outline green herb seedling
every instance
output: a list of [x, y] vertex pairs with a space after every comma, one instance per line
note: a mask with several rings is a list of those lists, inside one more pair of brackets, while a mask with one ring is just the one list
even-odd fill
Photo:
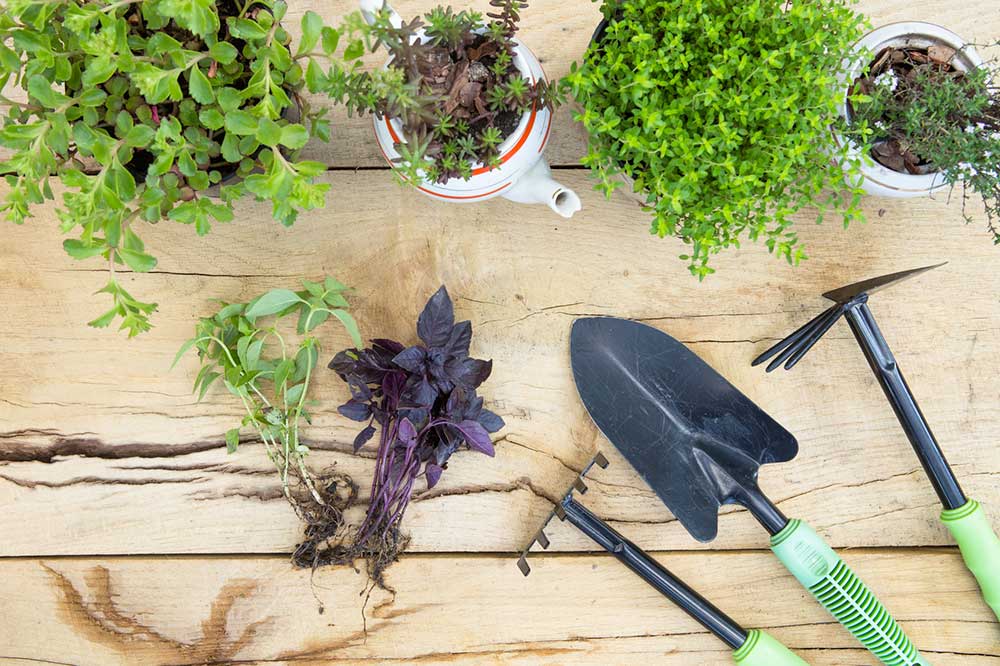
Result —
[[[301, 514], [301, 504], [291, 490], [290, 473], [300, 478], [315, 501], [321, 505], [326, 504], [304, 462], [308, 447], [301, 442], [300, 421], [311, 419], [307, 410], [309, 389], [320, 353], [319, 342], [311, 333], [331, 317], [339, 320], [349, 334], [355, 347], [362, 348], [362, 342], [356, 322], [347, 310], [346, 286], [328, 276], [323, 282], [303, 281], [304, 290], [274, 289], [246, 303], [223, 303], [215, 315], [198, 320], [195, 337], [185, 342], [177, 354], [174, 365], [192, 348], [197, 350], [202, 365], [194, 383], [194, 391], [202, 400], [212, 385], [220, 380], [231, 394], [239, 398], [246, 412], [240, 427], [230, 429], [225, 436], [228, 452], [235, 452], [239, 444], [241, 427], [253, 427], [278, 471], [285, 496]], [[300, 339], [296, 344], [278, 329], [290, 317], [297, 317], [296, 331]]]

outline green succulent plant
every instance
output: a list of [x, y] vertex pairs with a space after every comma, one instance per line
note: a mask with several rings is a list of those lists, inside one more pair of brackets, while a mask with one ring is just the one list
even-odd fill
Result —
[[[859, 172], [861, 162], [835, 143], [831, 130], [839, 121], [838, 102], [844, 91], [839, 82], [865, 21], [848, 0], [815, 0], [811, 2], [703, 0], [615, 0], [602, 6], [607, 25], [600, 40], [592, 44], [582, 62], [573, 65], [565, 85], [581, 106], [576, 115], [589, 132], [589, 151], [584, 161], [598, 179], [597, 188], [609, 194], [628, 177], [652, 214], [652, 234], [679, 237], [692, 248], [682, 257], [699, 279], [713, 272], [708, 260], [726, 247], [738, 247], [743, 238], [762, 239], [772, 252], [796, 264], [805, 255], [791, 226], [795, 212], [816, 208], [818, 218], [832, 211], [848, 222], [863, 219], [859, 204], [861, 191], [849, 184]], [[845, 180], [841, 165], [850, 173]]]
[[24, 223], [34, 205], [55, 197], [53, 178], [61, 182], [60, 228], [73, 236], [64, 242], [65, 251], [76, 260], [103, 256], [112, 274], [102, 291], [112, 296], [112, 307], [89, 325], [104, 328], [117, 320], [130, 337], [150, 328], [149, 316], [157, 306], [132, 297], [115, 277], [116, 267], [147, 273], [158, 263], [140, 237], [140, 224], [166, 219], [193, 226], [199, 236], [208, 233], [213, 223], [233, 220], [233, 202], [245, 196], [272, 203], [273, 218], [288, 227], [301, 211], [322, 206], [329, 184], [314, 182], [326, 165], [294, 157], [312, 136], [327, 140], [331, 131], [323, 109], [312, 110], [301, 95], [304, 88], [336, 92], [356, 76], [362, 44], [331, 60], [341, 34], [311, 11], [302, 18], [302, 38], [293, 52], [289, 34], [281, 24], [288, 6], [281, 0], [247, 0], [233, 3], [210, 0], [0, 0], [0, 90], [22, 90], [0, 98], [5, 111], [0, 129], [0, 145], [8, 152], [0, 167], [6, 183], [0, 210], [11, 223]]
[[542, 81], [531, 84], [513, 61], [516, 44], [513, 40], [525, 2], [518, 0], [490, 0], [495, 11], [486, 14], [437, 6], [422, 17], [394, 26], [389, 11], [379, 11], [370, 26], [356, 14], [345, 18], [345, 30], [373, 51], [383, 46], [390, 56], [389, 67], [359, 76], [346, 76], [347, 85], [337, 92], [354, 111], [387, 115], [401, 120], [405, 140], [394, 146], [399, 155], [395, 166], [403, 181], [413, 184], [471, 177], [474, 164], [479, 163], [492, 167], [499, 165], [499, 146], [516, 128], [522, 115], [534, 105], [554, 105], [562, 99], [558, 86]]

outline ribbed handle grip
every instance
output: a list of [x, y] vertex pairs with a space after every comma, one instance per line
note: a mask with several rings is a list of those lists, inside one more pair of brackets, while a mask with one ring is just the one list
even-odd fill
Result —
[[1000, 620], [1000, 540], [991, 526], [982, 507], [974, 500], [970, 500], [967, 504], [957, 509], [943, 512], [941, 518], [956, 539], [966, 565], [976, 578], [986, 602]]
[[733, 653], [734, 662], [740, 666], [809, 666], [806, 662], [793, 653], [779, 641], [763, 631], [751, 630], [748, 635], [747, 642]]
[[820, 603], [871, 652], [888, 666], [929, 666], [897, 623], [874, 595], [811, 527], [801, 521], [793, 520], [771, 540], [772, 549], [785, 566]]

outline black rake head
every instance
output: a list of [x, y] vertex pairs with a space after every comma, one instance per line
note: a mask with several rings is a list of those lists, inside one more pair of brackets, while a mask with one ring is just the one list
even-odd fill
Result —
[[574, 480], [567, 491], [549, 514], [538, 531], [522, 551], [517, 563], [518, 567], [525, 577], [531, 572], [527, 560], [528, 553], [536, 542], [544, 549], [548, 549], [550, 541], [543, 531], [554, 517], [565, 520], [565, 513], [562, 507], [564, 503], [573, 498], [574, 492], [584, 494], [588, 491], [584, 478], [595, 464], [604, 469], [608, 467], [609, 462], [603, 454], [598, 452], [588, 463]]
[[835, 304], [751, 361], [754, 367], [770, 360], [765, 372], [769, 373], [784, 364], [784, 370], [789, 370], [797, 364], [819, 340], [844, 314], [853, 305], [866, 302], [870, 295], [892, 285], [943, 265], [948, 262], [944, 262], [939, 264], [888, 274], [847, 285], [824, 293], [825, 298], [832, 300]]

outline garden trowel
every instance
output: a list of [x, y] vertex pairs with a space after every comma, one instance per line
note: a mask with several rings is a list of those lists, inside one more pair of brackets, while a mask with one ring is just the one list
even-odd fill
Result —
[[622, 319], [588, 318], [575, 321], [570, 340], [573, 373], [581, 398], [598, 427], [635, 468], [688, 531], [700, 541], [710, 541], [717, 535], [719, 506], [735, 503], [746, 507], [771, 536], [771, 550], [802, 585], [873, 654], [890, 666], [928, 665], [883, 605], [806, 522], [787, 519], [757, 486], [758, 469], [763, 464], [790, 461], [798, 452], [798, 443], [792, 435], [680, 342], [653, 327]]
[[550, 543], [543, 530], [555, 516], [568, 521], [733, 649], [733, 661], [740, 666], [808, 666], [805, 662], [769, 634], [758, 630], [747, 631], [643, 551], [578, 502], [574, 496], [574, 491], [583, 494], [588, 490], [584, 477], [595, 464], [607, 468], [608, 461], [600, 452], [584, 468], [544, 522], [541, 528], [522, 553], [517, 565], [526, 577], [530, 572], [527, 556], [531, 548], [536, 542], [547, 549]]
[[966, 497], [959, 484], [901, 372], [867, 304], [869, 296], [879, 290], [942, 265], [930, 266], [886, 275], [839, 288], [823, 295], [835, 304], [753, 361], [755, 366], [774, 357], [767, 368], [769, 372], [785, 362], [786, 370], [795, 365], [833, 324], [842, 316], [846, 318], [854, 334], [943, 505], [941, 519], [958, 542], [965, 563], [977, 579], [987, 603], [1000, 619], [1000, 542], [979, 503]]

